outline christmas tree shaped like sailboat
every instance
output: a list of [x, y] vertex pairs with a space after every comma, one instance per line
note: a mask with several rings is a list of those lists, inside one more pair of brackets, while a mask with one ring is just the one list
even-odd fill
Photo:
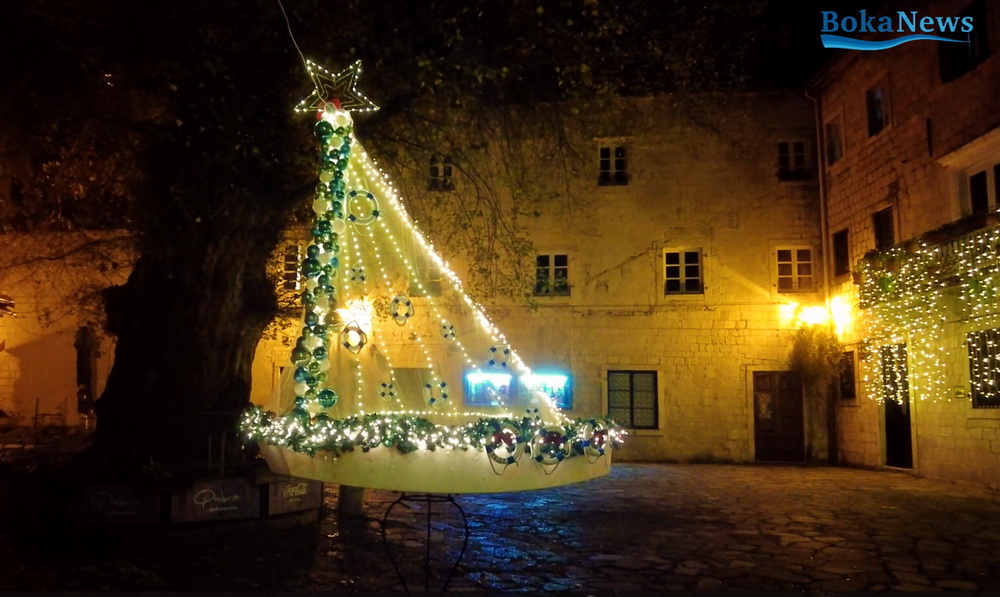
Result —
[[273, 472], [345, 485], [424, 493], [474, 493], [538, 489], [590, 479], [609, 473], [612, 447], [625, 435], [613, 422], [601, 416], [573, 420], [560, 411], [554, 399], [567, 379], [533, 374], [482, 310], [463, 290], [460, 280], [416, 227], [391, 184], [354, 137], [352, 113], [378, 108], [355, 88], [361, 62], [337, 74], [306, 61], [316, 89], [295, 110], [316, 114], [315, 133], [320, 145], [319, 179], [312, 205], [315, 218], [301, 272], [304, 280], [302, 329], [276, 395], [277, 413], [254, 407], [243, 417], [242, 430], [256, 442]]

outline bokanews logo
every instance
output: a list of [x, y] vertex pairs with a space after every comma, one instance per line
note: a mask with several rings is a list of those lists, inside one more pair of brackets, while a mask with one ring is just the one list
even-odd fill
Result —
[[[913, 41], [926, 40], [960, 43], [968, 43], [967, 39], [955, 39], [956, 36], [965, 38], [973, 31], [974, 25], [972, 16], [953, 17], [923, 16], [916, 11], [898, 11], [893, 15], [870, 15], [863, 9], [856, 15], [840, 16], [836, 11], [821, 11], [822, 21], [821, 38], [824, 48], [860, 50], [883, 50]], [[907, 35], [881, 40], [872, 40], [842, 35], [837, 33], [854, 34], [858, 35], [872, 33], [902, 33]]]

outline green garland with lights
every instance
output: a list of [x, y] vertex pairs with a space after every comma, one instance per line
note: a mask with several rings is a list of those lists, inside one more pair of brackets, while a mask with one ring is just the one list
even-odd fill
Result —
[[423, 417], [405, 414], [368, 413], [335, 420], [322, 413], [311, 418], [299, 410], [280, 415], [254, 407], [244, 413], [240, 428], [249, 440], [267, 443], [312, 456], [321, 450], [336, 456], [357, 450], [367, 452], [373, 449], [394, 449], [405, 454], [422, 449], [432, 451], [439, 449], [488, 450], [502, 439], [498, 435], [510, 431], [514, 442], [524, 445], [530, 453], [532, 444], [537, 445], [533, 459], [552, 458], [559, 460], [588, 453], [603, 454], [607, 446], [617, 447], [626, 433], [616, 421], [607, 417], [580, 419], [561, 425], [545, 424], [538, 416], [483, 418], [465, 424], [452, 426], [438, 425]]

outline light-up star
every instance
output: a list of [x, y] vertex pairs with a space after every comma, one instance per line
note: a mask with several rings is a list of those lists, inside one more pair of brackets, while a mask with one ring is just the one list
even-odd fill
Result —
[[310, 60], [306, 60], [307, 69], [317, 88], [309, 96], [301, 101], [294, 109], [298, 112], [312, 112], [323, 111], [328, 104], [333, 103], [340, 109], [351, 112], [364, 112], [377, 110], [380, 108], [356, 89], [357, 80], [361, 71], [361, 60], [357, 61], [339, 73], [332, 73], [326, 69]]

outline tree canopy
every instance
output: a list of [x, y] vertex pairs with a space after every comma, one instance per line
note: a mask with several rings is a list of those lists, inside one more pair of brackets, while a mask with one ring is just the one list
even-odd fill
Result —
[[[260, 333], [276, 313], [273, 283], [267, 278], [267, 263], [281, 233], [315, 184], [309, 125], [290, 108], [311, 89], [293, 38], [309, 57], [335, 70], [362, 58], [366, 69], [365, 90], [383, 109], [366, 120], [361, 134], [377, 152], [390, 157], [434, 149], [430, 132], [448, 126], [425, 109], [500, 118], [511, 105], [529, 111], [538, 106], [617, 95], [726, 90], [788, 83], [799, 71], [775, 67], [768, 60], [797, 42], [799, 30], [782, 25], [801, 17], [800, 3], [783, 0], [732, 2], [557, 0], [543, 2], [462, 0], [372, 0], [198, 1], [141, 3], [130, 0], [9, 0], [0, 6], [0, 20], [8, 26], [0, 50], [7, 57], [0, 73], [0, 114], [4, 115], [0, 144], [13, 159], [16, 181], [6, 205], [0, 206], [0, 228], [18, 230], [86, 228], [131, 230], [139, 256], [127, 283], [105, 292], [108, 328], [117, 338], [115, 366], [98, 406], [97, 453], [127, 470], [149, 462], [197, 459], [207, 439], [230, 433], [249, 396], [250, 365]], [[514, 226], [499, 226], [487, 234], [468, 234], [471, 243], [488, 243], [513, 233], [509, 244], [467, 249], [498, 252], [501, 259], [523, 250]], [[507, 216], [488, 212], [482, 223]]]

